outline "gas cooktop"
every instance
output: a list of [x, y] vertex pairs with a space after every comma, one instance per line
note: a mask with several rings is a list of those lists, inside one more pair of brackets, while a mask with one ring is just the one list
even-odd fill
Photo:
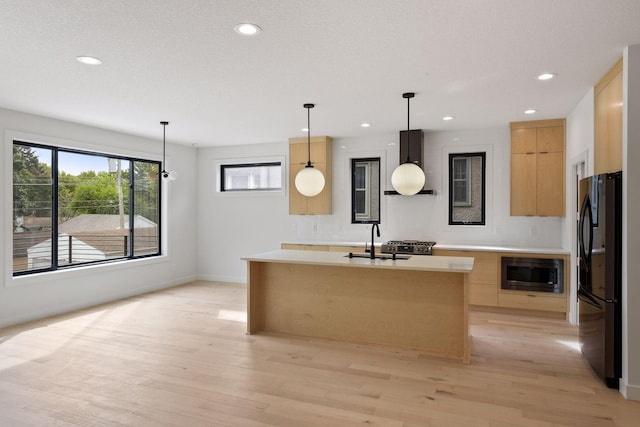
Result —
[[435, 242], [412, 240], [403, 240], [401, 241], [389, 241], [382, 244], [381, 249], [381, 253], [398, 253], [403, 254], [426, 255], [432, 255], [432, 247], [436, 244]]

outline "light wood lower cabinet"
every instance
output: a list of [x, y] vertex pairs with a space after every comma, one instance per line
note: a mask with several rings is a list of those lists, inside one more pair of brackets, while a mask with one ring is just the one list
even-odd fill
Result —
[[469, 304], [494, 307], [498, 307], [498, 295], [497, 295], [499, 279], [499, 260], [497, 252], [441, 250], [434, 248], [433, 255], [447, 256], [470, 257], [474, 257], [474, 269], [469, 275]]
[[[568, 310], [569, 280], [569, 260], [567, 256], [552, 254], [511, 253], [503, 252], [458, 250], [441, 249], [433, 247], [433, 256], [474, 257], [474, 269], [469, 275], [469, 304], [479, 309], [483, 308], [500, 311], [515, 312], [521, 312], [558, 317], [566, 316]], [[564, 260], [564, 294], [554, 294], [543, 292], [531, 292], [501, 289], [501, 265], [503, 256], [527, 258], [560, 258]], [[364, 246], [310, 245], [281, 243], [281, 249], [310, 250], [344, 252], [364, 252]]]
[[[475, 258], [474, 269], [469, 275], [469, 304], [478, 308], [502, 310], [513, 312], [525, 312], [529, 314], [537, 313], [554, 317], [566, 316], [568, 306], [567, 302], [569, 275], [568, 257], [560, 255], [494, 252], [488, 251], [468, 251], [448, 250], [433, 248], [433, 254], [437, 256], [462, 256]], [[503, 256], [529, 258], [563, 258], [565, 263], [564, 272], [565, 293], [559, 294], [553, 294], [542, 292], [529, 292], [513, 290], [501, 290], [501, 265]]]
[[[564, 313], [566, 312], [566, 302], [563, 294], [556, 296], [549, 296], [538, 293], [515, 291], [511, 291], [514, 293], [508, 293], [502, 292], [498, 294], [498, 307], [532, 310], [537, 310]], [[517, 294], [514, 292], [520, 292]]]

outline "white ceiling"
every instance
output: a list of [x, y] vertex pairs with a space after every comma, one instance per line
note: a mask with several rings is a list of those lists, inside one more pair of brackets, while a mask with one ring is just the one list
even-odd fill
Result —
[[[161, 140], [160, 120], [168, 120], [167, 142], [208, 146], [286, 141], [288, 137], [303, 136], [307, 118], [303, 103], [316, 103], [311, 113], [311, 134], [347, 137], [396, 132], [406, 128], [406, 104], [402, 92], [417, 92], [411, 103], [411, 127], [433, 130], [503, 127], [511, 121], [564, 117], [621, 55], [625, 46], [640, 43], [640, 0], [623, 0], [175, 0], [0, 0], [0, 107], [62, 119]], [[253, 39], [234, 33], [235, 24], [249, 21], [262, 27], [262, 33]], [[84, 66], [74, 59], [79, 55], [93, 55], [105, 61], [101, 66]], [[559, 74], [555, 80], [540, 82], [535, 76], [547, 71]], [[535, 107], [539, 112], [531, 117], [522, 111]], [[455, 115], [455, 121], [443, 122], [444, 115]], [[360, 128], [361, 122], [371, 122], [371, 128]]]

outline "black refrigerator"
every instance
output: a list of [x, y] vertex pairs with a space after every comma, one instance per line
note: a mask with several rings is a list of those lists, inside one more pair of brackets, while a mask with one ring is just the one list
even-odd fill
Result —
[[579, 254], [578, 303], [579, 340], [582, 353], [597, 374], [604, 380], [608, 387], [618, 388], [622, 362], [621, 312], [622, 244], [622, 172], [616, 172], [584, 178], [579, 183], [579, 195], [580, 211], [578, 225], [578, 250]]

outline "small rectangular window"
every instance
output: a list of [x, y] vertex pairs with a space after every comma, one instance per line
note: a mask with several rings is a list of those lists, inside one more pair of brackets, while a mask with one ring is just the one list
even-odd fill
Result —
[[485, 161], [486, 155], [483, 151], [475, 153], [449, 153], [449, 225], [485, 225]]
[[380, 158], [351, 159], [352, 177], [352, 223], [379, 223], [380, 219]]
[[282, 166], [281, 162], [269, 162], [267, 163], [258, 163], [236, 164], [220, 165], [220, 191], [282, 191]]

